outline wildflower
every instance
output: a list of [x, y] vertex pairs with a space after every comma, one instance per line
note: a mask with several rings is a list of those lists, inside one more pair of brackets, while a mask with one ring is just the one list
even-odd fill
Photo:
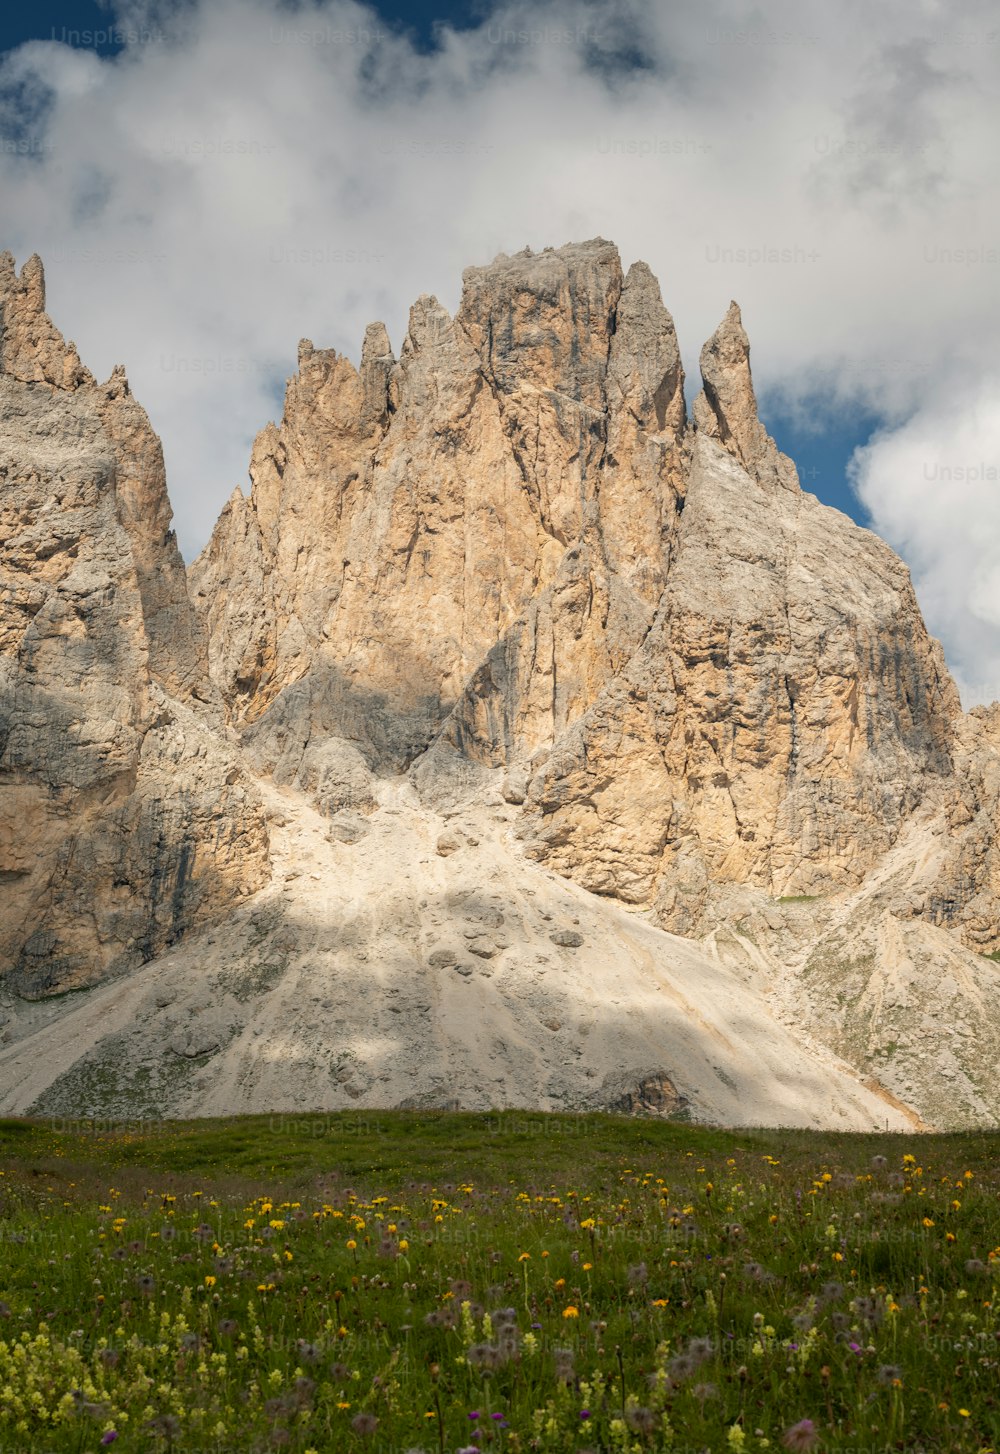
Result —
[[579, 1311], [575, 1306], [569, 1305], [563, 1311], [562, 1315], [564, 1319], [574, 1319], [579, 1317]]
[[468, 1363], [473, 1367], [481, 1369], [486, 1372], [490, 1371], [497, 1367], [499, 1362], [499, 1350], [492, 1345], [480, 1343], [473, 1345], [467, 1350], [466, 1357]]
[[901, 1377], [901, 1370], [898, 1366], [886, 1364], [881, 1366], [877, 1371], [876, 1376], [876, 1380], [884, 1386], [893, 1386], [899, 1384]]
[[216, 1285], [217, 1279], [214, 1275], [209, 1274], [204, 1276], [204, 1283], [207, 1288], [210, 1288]]
[[682, 1353], [671, 1359], [667, 1365], [667, 1371], [672, 1381], [678, 1384], [697, 1373], [699, 1362], [688, 1353]]
[[644, 1407], [636, 1407], [626, 1410], [626, 1421], [631, 1428], [642, 1435], [652, 1434], [656, 1427], [656, 1415], [651, 1409]]
[[571, 1383], [575, 1377], [574, 1356], [572, 1349], [562, 1348], [554, 1348], [553, 1354], [556, 1378], [561, 1383]]
[[378, 1427], [379, 1421], [375, 1415], [365, 1412], [359, 1412], [351, 1421], [351, 1426], [358, 1435], [365, 1436], [373, 1434]]
[[880, 1325], [884, 1316], [884, 1305], [881, 1299], [871, 1296], [857, 1297], [852, 1302], [851, 1307], [859, 1319], [873, 1327]]
[[782, 1444], [788, 1449], [794, 1451], [810, 1451], [816, 1447], [819, 1437], [814, 1422], [809, 1419], [803, 1419], [785, 1431], [782, 1437]]
[[117, 1440], [118, 1436], [117, 1430], [110, 1429], [105, 1431], [100, 1441], [101, 1445], [106, 1446], [111, 1444]]

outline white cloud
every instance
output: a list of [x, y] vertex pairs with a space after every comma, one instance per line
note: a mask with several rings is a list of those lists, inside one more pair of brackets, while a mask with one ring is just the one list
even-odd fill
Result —
[[[689, 372], [732, 296], [743, 305], [759, 388], [806, 413], [873, 405], [899, 434], [900, 450], [942, 399], [989, 372], [999, 327], [1000, 204], [992, 95], [1000, 32], [987, 0], [952, 5], [896, 0], [875, 8], [766, 0], [751, 11], [714, 0], [701, 7], [567, 1], [497, 10], [472, 31], [443, 32], [441, 50], [423, 55], [352, 0], [292, 7], [267, 0], [196, 0], [155, 21], [155, 8], [130, 16], [148, 38], [114, 60], [46, 41], [23, 46], [0, 67], [0, 132], [29, 144], [27, 155], [1, 151], [2, 244], [46, 259], [50, 312], [100, 375], [122, 360], [165, 443], [172, 500], [186, 555], [200, 547], [232, 486], [245, 480], [251, 436], [275, 411], [301, 335], [357, 357], [366, 322], [383, 317], [398, 348], [410, 302], [423, 291], [456, 306], [462, 267], [505, 252], [602, 234], [653, 266], [676, 320]], [[863, 466], [863, 496], [887, 537], [906, 554], [923, 548], [893, 505], [890, 435]], [[952, 583], [985, 632], [986, 536], [970, 526], [965, 539], [978, 564]], [[911, 557], [932, 623], [958, 660], [957, 622], [934, 595], [935, 570]], [[980, 510], [981, 499], [964, 494], [956, 509]]]
[[899, 429], [879, 436], [856, 453], [852, 467], [860, 495], [871, 511], [875, 528], [897, 547], [913, 571], [914, 583], [930, 628], [945, 641], [950, 663], [966, 705], [1000, 698], [1000, 376], [993, 374], [962, 395], [948, 395], [923, 409]]

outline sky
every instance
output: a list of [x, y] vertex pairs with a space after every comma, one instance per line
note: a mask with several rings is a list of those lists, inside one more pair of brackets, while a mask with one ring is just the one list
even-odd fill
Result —
[[734, 297], [741, 305], [763, 419], [813, 494], [879, 532], [908, 562], [930, 630], [941, 638], [967, 705], [1000, 696], [1000, 206], [997, 92], [1000, 22], [988, 0], [845, 3], [606, 0], [359, 5], [355, 0], [144, 0], [105, 8], [91, 0], [43, 0], [0, 16], [0, 248], [44, 258], [50, 315], [99, 378], [121, 362], [163, 441], [176, 528], [186, 559], [196, 556], [234, 485], [245, 486], [252, 437], [280, 408], [300, 336], [358, 359], [366, 323], [383, 318], [398, 352], [411, 302], [425, 292], [456, 308], [463, 267], [516, 251], [603, 235], [652, 267], [676, 324], [693, 398], [699, 351]]

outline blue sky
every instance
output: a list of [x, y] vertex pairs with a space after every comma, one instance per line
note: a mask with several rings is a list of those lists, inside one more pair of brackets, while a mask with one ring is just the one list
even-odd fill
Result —
[[[7, 6], [0, 8], [0, 51], [9, 50], [30, 40], [55, 40], [96, 50], [101, 55], [111, 56], [122, 50], [128, 29], [142, 28], [143, 20], [131, 20], [92, 0], [36, 0], [29, 6]], [[402, 4], [380, 3], [372, 7], [393, 29], [412, 36], [421, 50], [436, 49], [436, 38], [442, 23], [457, 29], [473, 28], [489, 14], [489, 4]], [[145, 22], [150, 28], [157, 23], [151, 19]]]
[[857, 0], [759, 0], [751, 11], [725, 0], [650, 5], [644, 0], [489, 0], [478, 6], [320, 0], [125, 0], [114, 8], [43, 0], [0, 13], [0, 245], [45, 259], [50, 313], [98, 375], [121, 361], [163, 440], [178, 534], [188, 560], [200, 549], [232, 487], [243, 484], [254, 431], [275, 414], [302, 335], [357, 358], [366, 322], [382, 317], [398, 350], [410, 303], [425, 291], [456, 307], [462, 268], [507, 252], [603, 235], [618, 242], [624, 263], [648, 261], [675, 318], [692, 396], [700, 347], [736, 297], [749, 337], [763, 422], [798, 465], [804, 488], [880, 532], [910, 565], [929, 626], [943, 639], [968, 701], [999, 694], [1000, 672], [1000, 390], [996, 352], [1000, 307], [1000, 185], [995, 84], [1000, 34], [989, 0], [888, 0], [874, 11]]

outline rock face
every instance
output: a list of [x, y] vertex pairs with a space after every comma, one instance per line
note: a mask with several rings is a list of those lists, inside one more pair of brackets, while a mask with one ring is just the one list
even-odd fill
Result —
[[160, 445], [119, 368], [105, 385], [97, 385], [45, 315], [42, 264], [33, 257], [16, 276], [9, 253], [0, 258], [0, 888], [0, 976], [20, 994], [34, 997], [61, 992], [147, 960], [193, 924], [260, 886], [267, 876], [266, 832], [253, 789], [212, 720], [195, 715], [196, 698], [209, 698], [204, 634], [187, 597], [184, 568], [171, 532]]
[[533, 255], [526, 253], [466, 273], [462, 305], [455, 320], [431, 297], [417, 300], [397, 363], [380, 324], [367, 330], [360, 372], [342, 357], [301, 344], [299, 374], [289, 383], [282, 426], [264, 429], [253, 448], [251, 497], [235, 494], [191, 575], [194, 598], [208, 626], [212, 674], [238, 724], [256, 724], [250, 738], [267, 763], [290, 734], [340, 732], [357, 742], [373, 762], [402, 768], [429, 744], [476, 672], [489, 671], [496, 653], [524, 677], [524, 698], [502, 703], [520, 737], [543, 744], [587, 705], [648, 629], [662, 586], [681, 479], [679, 442], [684, 420], [683, 383], [673, 326], [647, 268], [637, 264], [624, 279], [616, 249], [602, 242]]
[[[346, 1108], [587, 1109], [748, 1125], [775, 1124], [865, 1129], [915, 1129], [920, 1121], [905, 1108], [896, 1108], [841, 1060], [820, 1054], [777, 1018], [742, 971], [513, 854], [497, 831], [488, 794], [474, 794], [460, 813], [445, 815], [423, 806], [405, 779], [382, 778], [367, 837], [350, 844], [329, 833], [327, 820], [293, 787], [262, 787], [272, 811], [273, 879], [255, 900], [209, 931], [194, 932], [152, 964], [72, 997], [61, 1017], [40, 1024], [38, 1007], [17, 1005], [0, 1043], [0, 1114], [149, 1117]], [[434, 847], [446, 834], [461, 846], [442, 857]]]
[[710, 439], [696, 437], [674, 560], [654, 624], [635, 654], [571, 731], [563, 735], [529, 784], [536, 852], [587, 886], [635, 902], [655, 901], [662, 923], [689, 932], [711, 880], [758, 884], [774, 895], [823, 892], [859, 881], [892, 843], [909, 814], [951, 773], [952, 718], [959, 706], [936, 645], [924, 633], [906, 571], [882, 542], [798, 491], [758, 484]]
[[774, 895], [826, 892], [858, 883], [888, 849], [915, 808], [953, 780], [958, 699], [936, 643], [927, 636], [905, 568], [882, 542], [800, 490], [796, 472], [758, 420], [746, 335], [735, 303], [701, 353], [703, 387], [688, 426], [675, 330], [648, 267], [637, 262], [624, 278], [615, 248], [600, 240], [469, 268], [455, 320], [431, 298], [417, 302], [398, 364], [380, 324], [368, 329], [359, 373], [346, 359], [304, 345], [280, 430], [268, 425], [253, 451], [251, 497], [234, 496], [192, 577], [209, 634], [211, 673], [263, 769], [298, 782], [309, 743], [338, 734], [354, 742], [370, 768], [402, 768], [428, 747], [440, 767], [444, 748], [524, 781], [522, 834], [529, 853], [594, 891], [653, 906], [665, 927], [692, 933], [717, 881], [753, 884]]
[[[678, 342], [654, 276], [601, 239], [469, 268], [455, 317], [426, 295], [415, 303], [397, 359], [382, 324], [368, 327], [359, 364], [303, 340], [281, 419], [256, 437], [248, 497], [236, 490], [187, 580], [172, 536], [160, 448], [120, 369], [99, 386], [45, 316], [41, 264], [0, 260], [0, 896], [0, 1000], [14, 992], [10, 1052], [0, 1052], [0, 1109], [52, 1108], [89, 1096], [117, 1056], [134, 1069], [156, 1063], [159, 1102], [178, 1109], [403, 1104], [602, 1106], [637, 1114], [785, 1118], [791, 1123], [940, 1125], [940, 1086], [948, 1082], [952, 1125], [1000, 1119], [1000, 1099], [980, 1070], [1000, 1042], [993, 954], [1000, 950], [1000, 706], [963, 715], [938, 644], [927, 635], [905, 567], [881, 541], [808, 495], [758, 418], [747, 337], [735, 303], [701, 353], [702, 388], [687, 419]], [[173, 944], [147, 1018], [146, 979], [91, 989], [64, 1025], [40, 1028], [22, 1002], [129, 970]], [[44, 1044], [75, 1062], [6, 1091]], [[701, 981], [720, 996], [704, 1034], [688, 1035]], [[757, 1046], [736, 1046], [741, 1022], [768, 1046], [766, 1083], [753, 1084]], [[928, 1073], [924, 1043], [949, 1022], [956, 1033]], [[814, 1072], [825, 1099], [820, 1120], [801, 1106]], [[582, 1000], [619, 1006], [598, 1034]], [[289, 1056], [310, 1073], [282, 1078]]]

